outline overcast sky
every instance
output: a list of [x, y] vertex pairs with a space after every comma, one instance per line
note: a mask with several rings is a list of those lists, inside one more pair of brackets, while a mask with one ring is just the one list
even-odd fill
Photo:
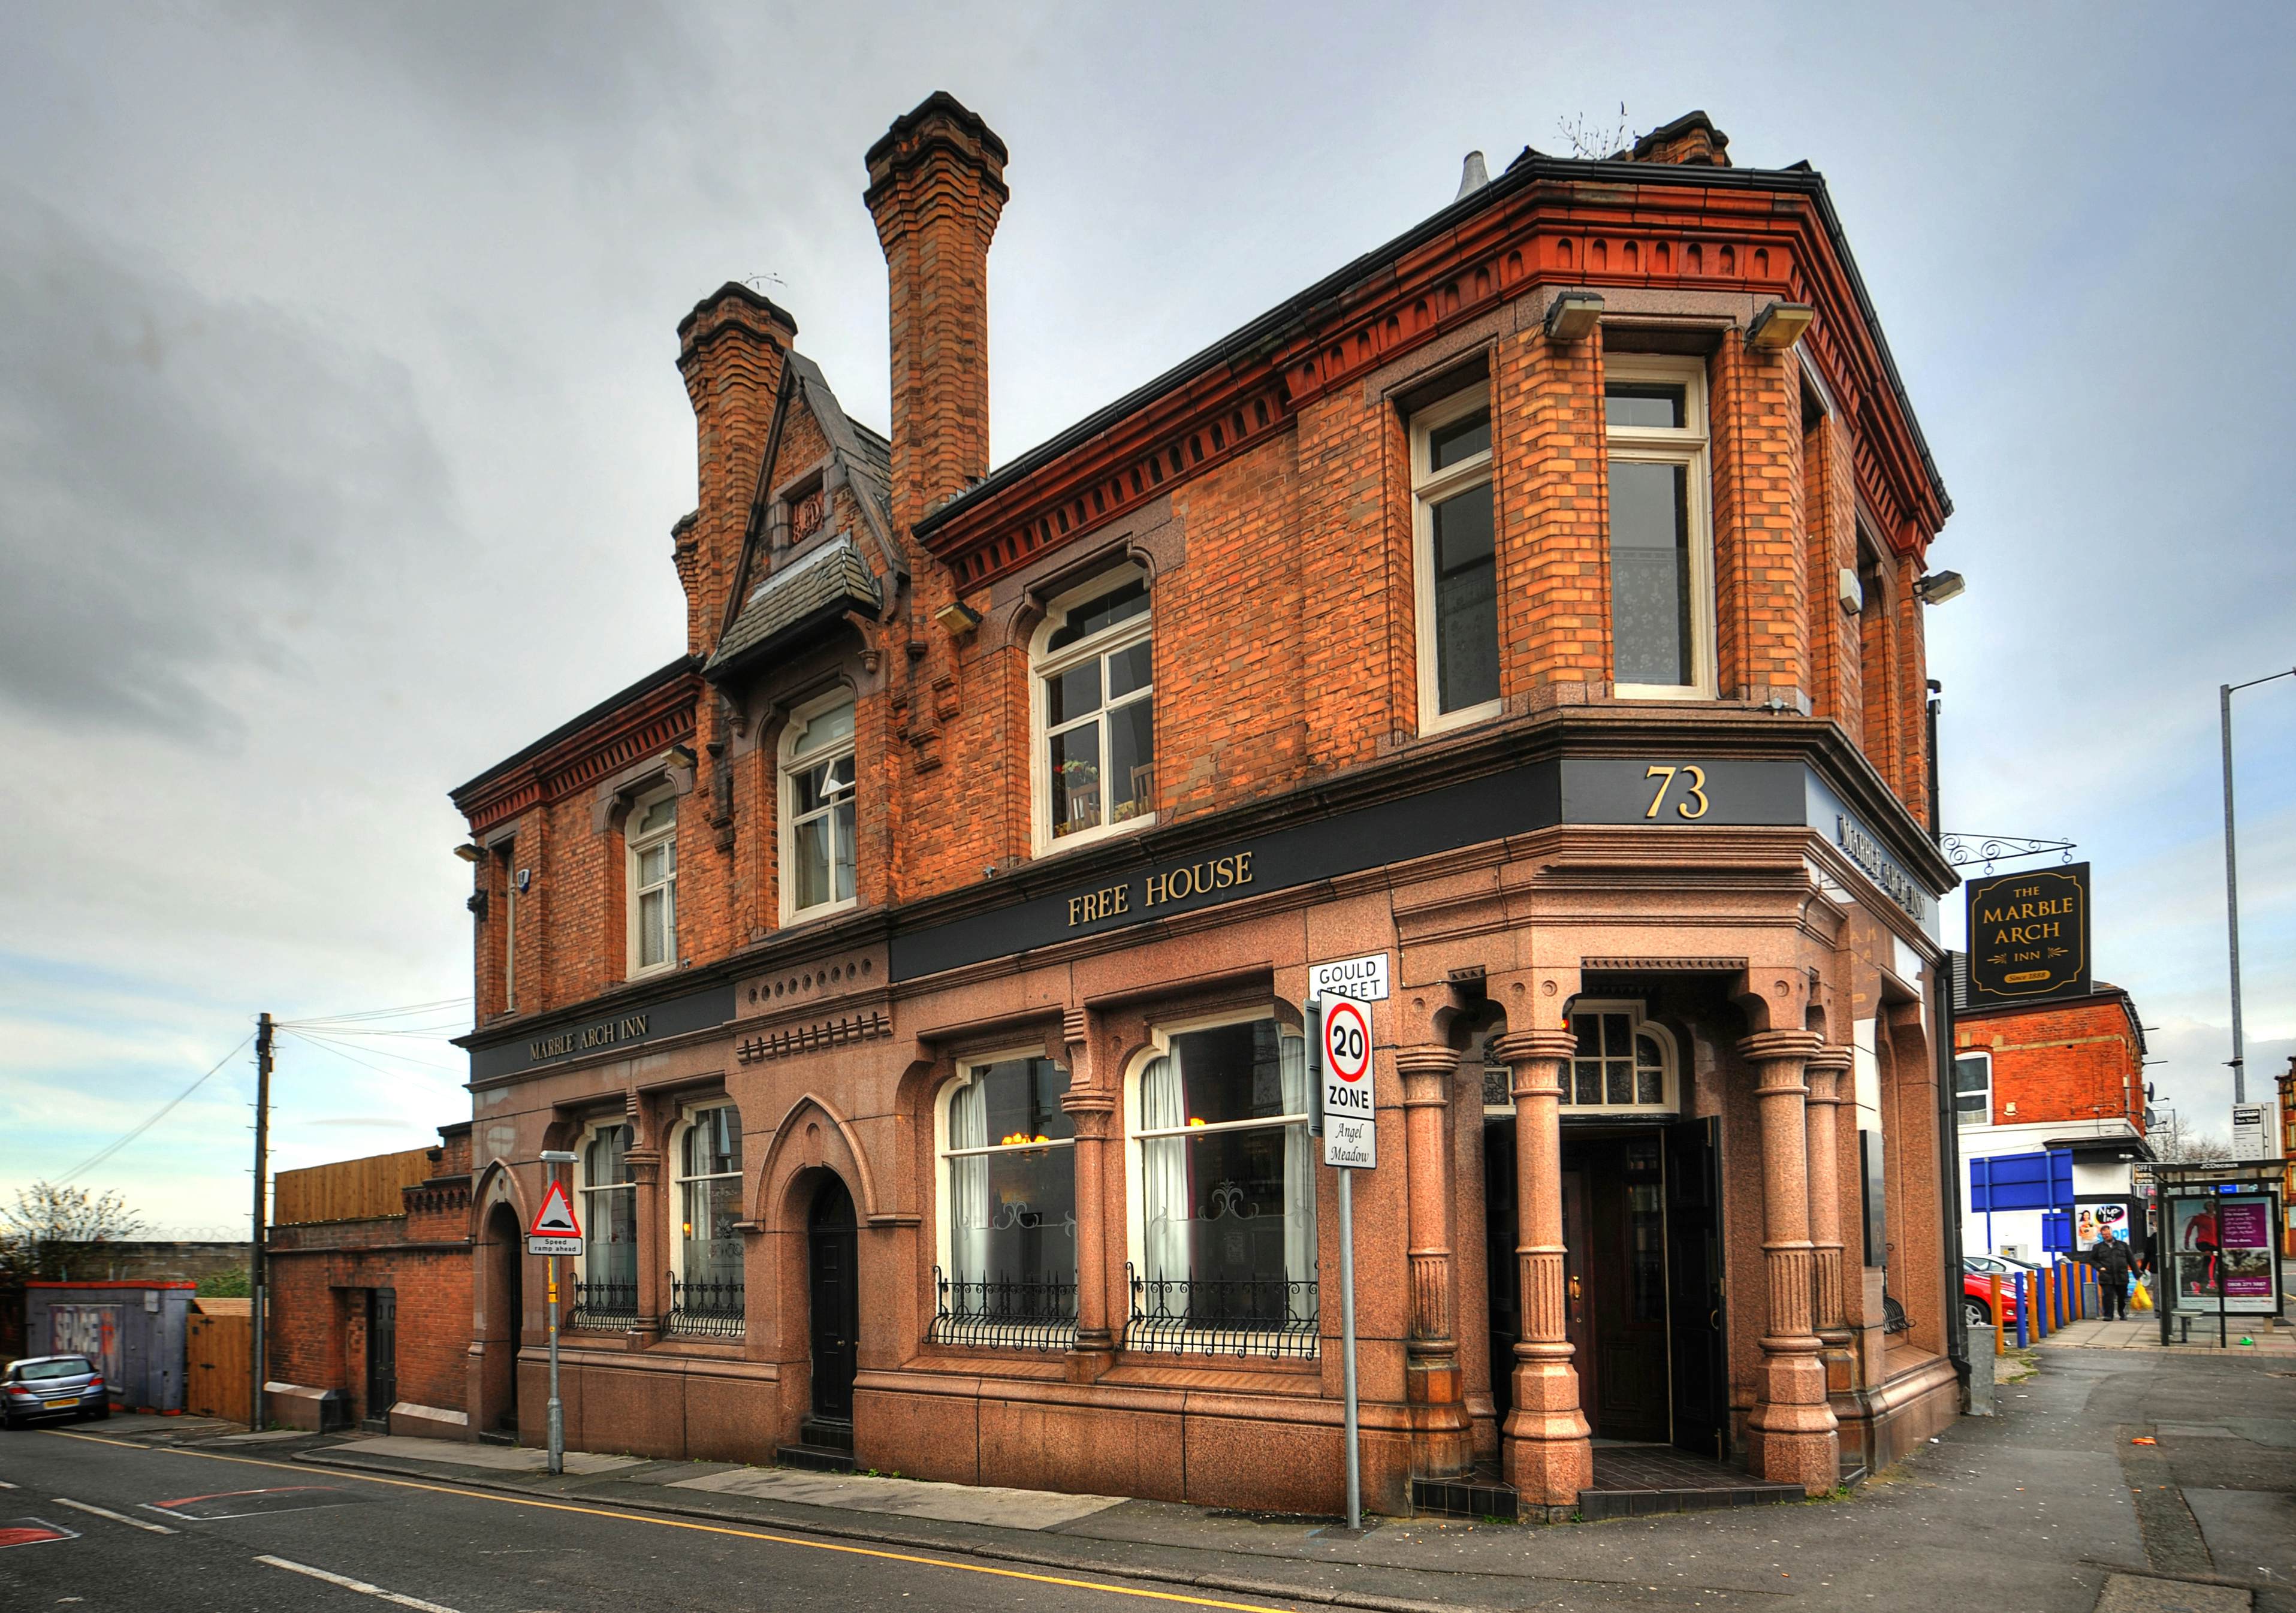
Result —
[[[693, 502], [693, 417], [674, 364], [676, 322], [721, 282], [758, 276], [857, 419], [887, 424], [884, 266], [860, 195], [865, 146], [931, 89], [953, 90], [1008, 142], [1012, 194], [991, 258], [995, 457], [1007, 459], [1450, 201], [1464, 151], [1569, 151], [1561, 123], [1641, 130], [1704, 107], [1747, 166], [1810, 160], [1826, 176], [1957, 511], [1932, 558], [1971, 587], [1931, 617], [1949, 828], [2074, 839], [2095, 866], [2099, 975], [2131, 988], [2153, 1036], [2162, 1098], [2223, 1131], [2228, 1044], [2216, 686], [2296, 665], [2296, 581], [2285, 483], [2296, 356], [2285, 86], [2296, 37], [2287, 8], [1986, 7], [1670, 9], [1634, 21], [1580, 6], [814, 7], [458, 4], [0, 5], [0, 1197], [102, 1150], [228, 1052], [265, 1008], [292, 1020], [445, 1003], [352, 1028], [429, 1034], [283, 1039], [274, 1135], [281, 1167], [421, 1143], [468, 1109], [447, 1034], [466, 1022], [471, 928], [447, 789], [684, 648], [668, 528]], [[2251, 1093], [2296, 1051], [2296, 678], [2237, 697]], [[160, 1124], [86, 1175], [183, 1234], [243, 1235], [250, 1069], [242, 1053]]]

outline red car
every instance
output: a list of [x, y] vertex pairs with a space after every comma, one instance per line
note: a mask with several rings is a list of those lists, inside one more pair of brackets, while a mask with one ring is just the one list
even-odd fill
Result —
[[2036, 1273], [1992, 1257], [1967, 1257], [1964, 1260], [1963, 1313], [1966, 1327], [1989, 1329], [1994, 1325], [1992, 1279], [1997, 1273], [2001, 1284], [2002, 1322], [2005, 1327], [2014, 1328], [2018, 1315], [2015, 1274], [2023, 1269], [2030, 1285]]

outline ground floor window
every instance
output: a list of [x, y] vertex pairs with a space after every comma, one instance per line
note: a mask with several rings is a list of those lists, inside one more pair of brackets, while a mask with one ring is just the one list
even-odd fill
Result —
[[575, 1281], [575, 1308], [569, 1325], [577, 1328], [621, 1329], [635, 1322], [637, 1313], [636, 1187], [626, 1159], [631, 1128], [619, 1122], [593, 1127], [580, 1152], [578, 1186], [582, 1225], [586, 1241], [580, 1274]]
[[1304, 1042], [1269, 1017], [1173, 1033], [1139, 1076], [1133, 1119], [1137, 1224], [1127, 1347], [1315, 1355], [1318, 1321], [1315, 1155], [1308, 1130], [1308, 1095]]
[[740, 1232], [742, 1181], [741, 1117], [734, 1104], [718, 1102], [691, 1111], [681, 1132], [675, 1188], [679, 1212], [678, 1265], [671, 1278], [671, 1307], [665, 1323], [667, 1331], [739, 1337], [744, 1330], [744, 1261]]
[[936, 1275], [937, 1311], [931, 1336], [937, 1342], [1067, 1347], [1075, 1337], [1078, 1259], [1072, 1122], [1062, 1105], [1069, 1085], [1069, 1072], [1046, 1057], [1022, 1055], [969, 1066], [947, 1093], [942, 1125], [943, 1261]]

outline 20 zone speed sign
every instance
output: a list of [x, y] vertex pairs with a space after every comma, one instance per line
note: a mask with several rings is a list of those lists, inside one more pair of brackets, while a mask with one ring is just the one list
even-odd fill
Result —
[[1326, 998], [1323, 1005], [1321, 1046], [1325, 1164], [1346, 1168], [1373, 1168], [1375, 1165], [1375, 1112], [1372, 1074], [1373, 1040], [1370, 1004], [1349, 998]]

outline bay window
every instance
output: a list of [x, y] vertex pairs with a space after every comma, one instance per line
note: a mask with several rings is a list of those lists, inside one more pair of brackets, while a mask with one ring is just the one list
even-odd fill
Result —
[[1411, 433], [1416, 610], [1419, 625], [1419, 702], [1423, 733], [1494, 716], [1499, 710], [1498, 597], [1492, 478], [1492, 421], [1488, 388], [1480, 383], [1414, 414]]
[[1308, 1130], [1309, 1098], [1304, 1040], [1269, 1017], [1175, 1031], [1137, 1077], [1133, 1115], [1135, 1209], [1128, 1347], [1314, 1355], [1318, 1320], [1315, 1152]]
[[853, 905], [857, 896], [855, 806], [855, 702], [850, 693], [841, 693], [800, 709], [790, 725], [783, 744], [783, 899], [785, 916], [791, 920], [831, 913]]
[[1714, 692], [1714, 617], [1704, 367], [1701, 361], [1618, 357], [1607, 362], [1605, 410], [1610, 496], [1609, 550], [1613, 687], [1622, 697], [1710, 698]]
[[1037, 849], [1152, 823], [1154, 817], [1154, 755], [1152, 619], [1147, 580], [1137, 570], [1129, 568], [1098, 578], [1054, 602], [1034, 659]]
[[1062, 1106], [1070, 1074], [1049, 1058], [1024, 1053], [969, 1066], [944, 1094], [940, 1129], [942, 1264], [936, 1274], [938, 1309], [931, 1336], [936, 1342], [1065, 1347], [1074, 1340], [1078, 1268], [1073, 1123]]

